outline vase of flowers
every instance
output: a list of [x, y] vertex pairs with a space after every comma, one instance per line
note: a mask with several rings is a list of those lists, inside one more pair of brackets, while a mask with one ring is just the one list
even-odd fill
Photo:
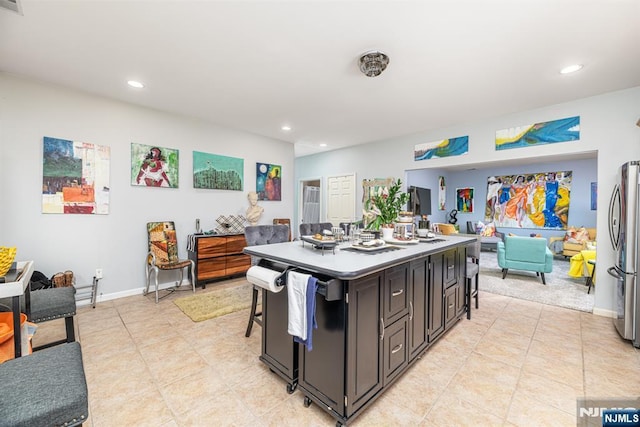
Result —
[[385, 228], [390, 228], [392, 235], [395, 222], [400, 211], [402, 211], [409, 199], [409, 194], [401, 191], [401, 180], [399, 179], [390, 187], [379, 187], [376, 193], [365, 202], [365, 207], [363, 211], [366, 224], [366, 228], [376, 230], [382, 229], [384, 238]]

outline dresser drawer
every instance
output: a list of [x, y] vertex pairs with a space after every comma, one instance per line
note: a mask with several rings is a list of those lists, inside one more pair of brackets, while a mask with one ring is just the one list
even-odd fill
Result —
[[226, 243], [226, 254], [240, 254], [246, 246], [246, 240], [244, 235], [236, 235], [234, 236], [228, 236]]
[[202, 259], [198, 261], [197, 270], [197, 280], [203, 280], [216, 278], [226, 276], [226, 257], [218, 257], [216, 258], [206, 259]]
[[251, 265], [251, 257], [247, 255], [241, 254], [234, 255], [228, 255], [226, 258], [226, 275], [233, 275], [243, 273], [249, 269]]
[[212, 236], [208, 237], [202, 237], [197, 240], [197, 249], [198, 259], [200, 259], [218, 256], [224, 256], [226, 253], [227, 237], [223, 236], [217, 237]]

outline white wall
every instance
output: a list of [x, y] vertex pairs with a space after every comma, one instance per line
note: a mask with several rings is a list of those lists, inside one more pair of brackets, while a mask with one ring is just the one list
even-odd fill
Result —
[[[401, 178], [405, 181], [405, 171], [422, 168], [440, 168], [450, 166], [528, 160], [537, 163], [553, 160], [553, 156], [582, 152], [597, 151], [598, 171], [597, 175], [598, 191], [597, 233], [599, 237], [595, 305], [595, 313], [611, 314], [613, 297], [613, 279], [607, 275], [606, 269], [614, 263], [614, 253], [608, 241], [607, 207], [619, 165], [631, 159], [640, 159], [640, 129], [635, 124], [640, 116], [640, 87], [606, 94], [576, 101], [465, 124], [463, 116], [459, 124], [451, 127], [367, 144], [296, 159], [296, 182], [307, 177], [326, 176], [352, 171], [356, 172], [358, 180], [392, 176]], [[581, 120], [581, 133], [579, 141], [499, 151], [495, 151], [495, 130], [578, 115]], [[415, 144], [464, 135], [469, 135], [469, 151], [466, 155], [414, 162], [413, 151]], [[361, 208], [362, 188], [358, 188], [358, 213]], [[516, 94], [496, 94], [496, 96], [519, 96]], [[437, 188], [437, 181], [430, 187]]]
[[[103, 268], [104, 276], [99, 289], [102, 300], [139, 293], [145, 284], [144, 263], [147, 247], [146, 222], [171, 219], [176, 222], [180, 255], [186, 258], [186, 237], [195, 230], [195, 219], [200, 217], [202, 230], [214, 229], [216, 217], [223, 214], [244, 214], [248, 206], [247, 193], [255, 189], [256, 161], [283, 165], [282, 202], [258, 202], [266, 209], [259, 223], [270, 224], [275, 217], [293, 218], [293, 181], [294, 153], [292, 144], [224, 128], [197, 120], [143, 108], [0, 73], [0, 246], [18, 246], [18, 260], [35, 259], [35, 269], [49, 275], [68, 269], [76, 273], [78, 285], [89, 284], [96, 268]], [[43, 136], [88, 142], [111, 147], [110, 184], [110, 213], [106, 215], [41, 214], [42, 164]], [[179, 189], [137, 187], [130, 184], [130, 146], [131, 142], [180, 149]], [[244, 158], [244, 192], [194, 189], [192, 183], [192, 151]]]

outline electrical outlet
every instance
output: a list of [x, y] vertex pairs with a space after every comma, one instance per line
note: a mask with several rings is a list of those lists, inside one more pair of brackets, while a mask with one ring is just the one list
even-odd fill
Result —
[[97, 268], [95, 272], [95, 275], [97, 279], [102, 279], [103, 277], [103, 272], [102, 268]]

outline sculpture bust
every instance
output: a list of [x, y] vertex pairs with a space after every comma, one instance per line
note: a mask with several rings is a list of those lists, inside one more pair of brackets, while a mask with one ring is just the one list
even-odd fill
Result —
[[246, 217], [249, 222], [251, 226], [257, 225], [258, 222], [264, 210], [262, 207], [257, 205], [258, 197], [257, 193], [254, 190], [248, 193], [248, 199], [250, 205], [246, 212]]

